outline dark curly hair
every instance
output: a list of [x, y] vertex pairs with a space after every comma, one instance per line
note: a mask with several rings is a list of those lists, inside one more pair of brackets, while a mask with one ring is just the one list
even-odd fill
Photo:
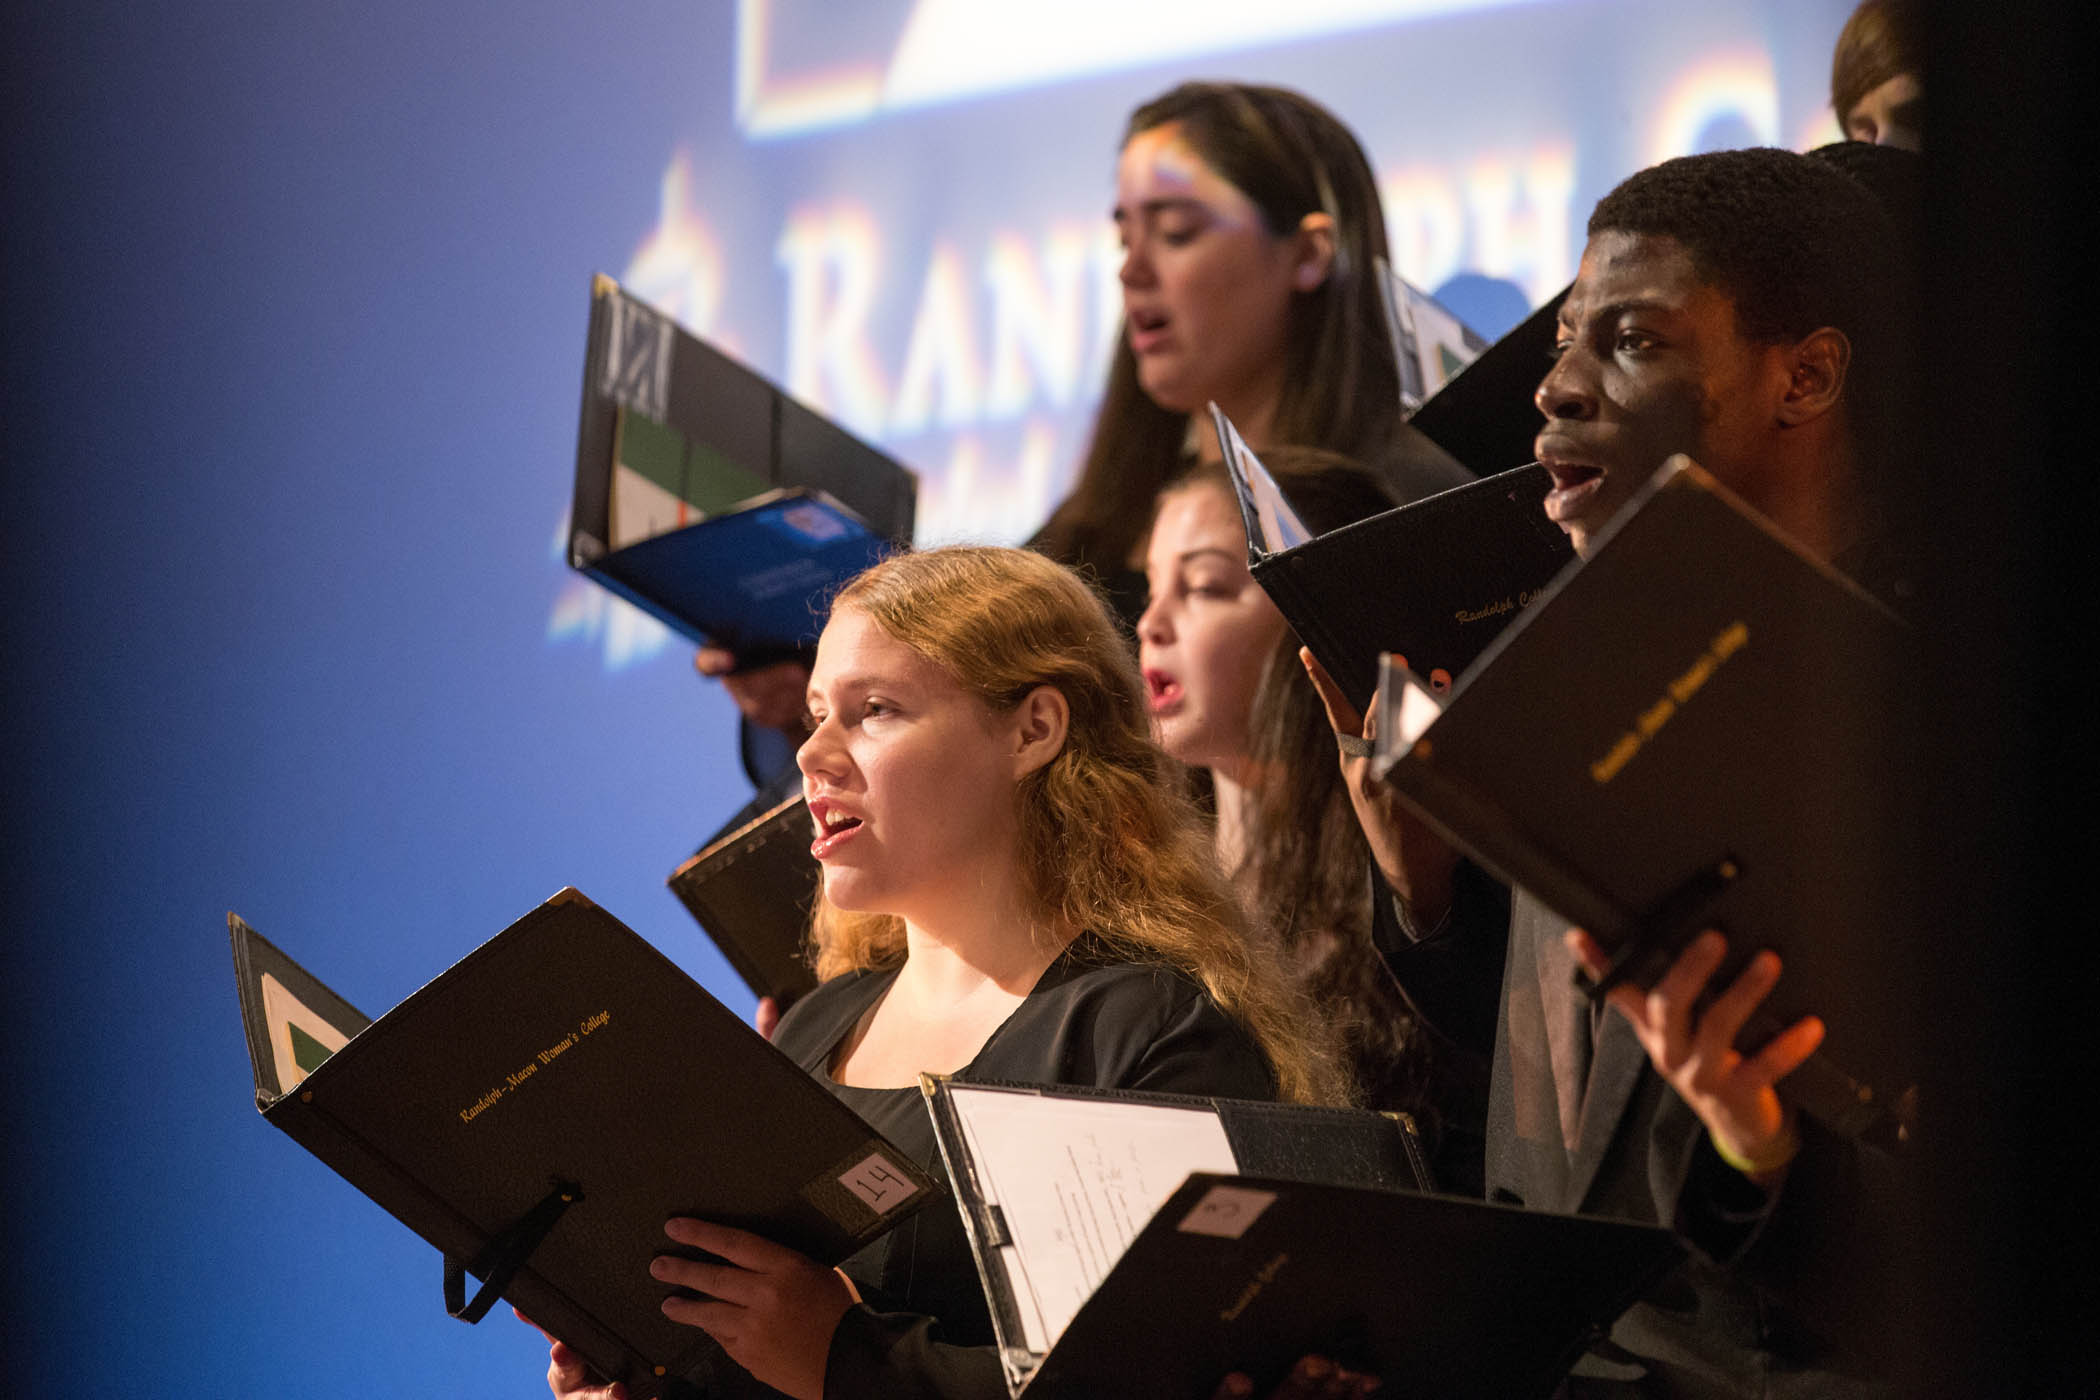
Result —
[[[1808, 156], [1838, 169], [1861, 184], [1878, 203], [1895, 237], [1878, 251], [1888, 289], [1899, 295], [1916, 289], [1924, 223], [1924, 158], [1915, 152], [1898, 146], [1846, 140], [1811, 149]], [[1899, 337], [1894, 348], [1903, 353], [1915, 344], [1915, 295], [1897, 303]]]
[[1807, 153], [1812, 158], [1834, 166], [1864, 186], [1874, 196], [1906, 241], [1914, 242], [1922, 215], [1923, 193], [1923, 158], [1917, 153], [1902, 147], [1847, 139], [1814, 148]]
[[1588, 235], [1617, 232], [1674, 239], [1690, 254], [1701, 279], [1730, 295], [1740, 333], [1761, 344], [1795, 341], [1822, 326], [1833, 326], [1853, 338], [1872, 331], [1871, 314], [1881, 310], [1872, 270], [1879, 248], [1895, 236], [1879, 205], [1863, 185], [1830, 164], [1777, 148], [1752, 148], [1680, 157], [1637, 172], [1599, 201], [1588, 223]]
[[1901, 396], [1908, 386], [1908, 350], [1900, 316], [1907, 237], [1868, 188], [1832, 162], [1771, 147], [1682, 156], [1634, 174], [1598, 202], [1588, 224], [1589, 237], [1611, 232], [1669, 238], [1686, 249], [1700, 278], [1731, 298], [1738, 332], [1756, 344], [1790, 344], [1825, 326], [1841, 331], [1853, 347], [1845, 394], [1847, 419], [1863, 473], [1860, 486], [1871, 498], [1883, 498], [1896, 447]]

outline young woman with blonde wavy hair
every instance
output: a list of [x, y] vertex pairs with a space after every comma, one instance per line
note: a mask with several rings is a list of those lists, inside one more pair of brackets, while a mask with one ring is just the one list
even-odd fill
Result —
[[[1069, 570], [1025, 550], [957, 548], [894, 556], [840, 592], [819, 645], [808, 698], [817, 726], [798, 754], [825, 882], [813, 933], [822, 985], [786, 1012], [774, 1043], [924, 1166], [940, 1169], [918, 1075], [1329, 1102], [1347, 1100], [1347, 1082], [1270, 941], [1250, 931], [1214, 862], [1206, 829], [1153, 736], [1144, 681], [1104, 601]], [[1005, 1396], [986, 1305], [956, 1210], [933, 1207], [833, 1271], [755, 1236], [700, 1221], [670, 1221], [670, 1237], [722, 1257], [721, 1265], [659, 1258], [655, 1277], [709, 1297], [666, 1302], [668, 1315], [711, 1332], [758, 1380], [803, 1400], [850, 1395]], [[563, 1400], [604, 1395], [558, 1345], [549, 1377]]]

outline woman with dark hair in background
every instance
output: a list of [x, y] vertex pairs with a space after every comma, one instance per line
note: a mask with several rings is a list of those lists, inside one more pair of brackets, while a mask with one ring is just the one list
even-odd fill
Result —
[[1125, 617], [1135, 617], [1144, 600], [1135, 562], [1157, 494], [1198, 459], [1219, 455], [1200, 416], [1214, 400], [1256, 449], [1287, 443], [1327, 448], [1356, 457], [1407, 499], [1468, 480], [1467, 472], [1402, 421], [1397, 373], [1374, 263], [1389, 251], [1372, 167], [1352, 133], [1326, 109], [1293, 91], [1244, 83], [1186, 83], [1139, 107], [1131, 117], [1119, 158], [1115, 218], [1123, 244], [1124, 326], [1079, 481], [1032, 542], [1038, 550], [1096, 571]]
[[[1278, 938], [1302, 987], [1343, 1047], [1365, 1105], [1415, 1113], [1437, 1149], [1437, 1174], [1446, 1189], [1478, 1191], [1488, 1065], [1484, 1056], [1435, 1039], [1373, 945], [1370, 854], [1334, 756], [1334, 734], [1320, 696], [1300, 665], [1300, 642], [1249, 571], [1243, 521], [1222, 464], [1205, 463], [1166, 489], [1160, 500], [1145, 554], [1150, 600], [1136, 627], [1141, 663], [1163, 744], [1171, 755], [1207, 774], [1213, 798], [1217, 856], [1255, 922]], [[1382, 482], [1346, 457], [1316, 449], [1273, 448], [1262, 458], [1302, 521], [1320, 534], [1389, 509], [1397, 503]]]
[[[1197, 460], [1218, 455], [1200, 415], [1215, 400], [1256, 449], [1291, 442], [1340, 451], [1368, 465], [1405, 500], [1463, 482], [1470, 473], [1402, 420], [1398, 377], [1374, 263], [1390, 253], [1375, 177], [1361, 146], [1345, 125], [1316, 102], [1282, 87], [1191, 81], [1139, 106], [1129, 120], [1118, 163], [1115, 218], [1125, 251], [1121, 274], [1125, 320], [1079, 481], [1032, 540], [1030, 547], [1091, 572], [1125, 621], [1136, 618], [1146, 599], [1137, 557], [1158, 491]], [[801, 663], [789, 662], [734, 675], [738, 659], [720, 648], [702, 648], [695, 658], [701, 674], [724, 679], [745, 720], [742, 744], [748, 774], [761, 785], [801, 730]]]

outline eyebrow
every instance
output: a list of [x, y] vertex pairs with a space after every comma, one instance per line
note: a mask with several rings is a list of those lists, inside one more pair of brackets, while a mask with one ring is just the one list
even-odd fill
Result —
[[[1201, 200], [1193, 196], [1165, 196], [1140, 201], [1136, 211], [1141, 214], [1149, 214], [1186, 209], [1201, 211], [1207, 210], [1208, 206]], [[1118, 223], [1126, 221], [1132, 214], [1118, 203], [1110, 211], [1111, 221]]]
[[1573, 330], [1584, 320], [1616, 320], [1627, 313], [1649, 311], [1673, 314], [1676, 309], [1665, 301], [1650, 297], [1630, 297], [1609, 303], [1592, 312], [1583, 307], [1580, 319], [1568, 317], [1565, 302], [1557, 319], [1559, 327]]
[[[901, 688], [904, 683], [896, 677], [874, 672], [856, 672], [833, 677], [830, 688], [834, 692], [865, 691], [879, 689]], [[805, 701], [821, 698], [823, 693], [813, 680], [805, 692]]]
[[1221, 545], [1204, 545], [1181, 552], [1177, 557], [1177, 563], [1185, 564], [1205, 555], [1216, 554], [1231, 562], [1239, 563], [1244, 561], [1243, 550]]

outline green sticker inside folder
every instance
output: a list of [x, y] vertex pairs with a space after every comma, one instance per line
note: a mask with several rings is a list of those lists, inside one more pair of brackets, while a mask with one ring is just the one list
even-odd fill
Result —
[[768, 483], [725, 456], [712, 450], [702, 442], [691, 443], [686, 459], [682, 498], [705, 515], [716, 515], [734, 509], [768, 490]]
[[675, 495], [681, 492], [687, 446], [684, 437], [676, 430], [623, 407], [619, 414], [616, 461], [665, 491]]
[[333, 1051], [295, 1024], [287, 1022], [286, 1028], [290, 1038], [294, 1063], [303, 1071], [310, 1073], [328, 1059]]

